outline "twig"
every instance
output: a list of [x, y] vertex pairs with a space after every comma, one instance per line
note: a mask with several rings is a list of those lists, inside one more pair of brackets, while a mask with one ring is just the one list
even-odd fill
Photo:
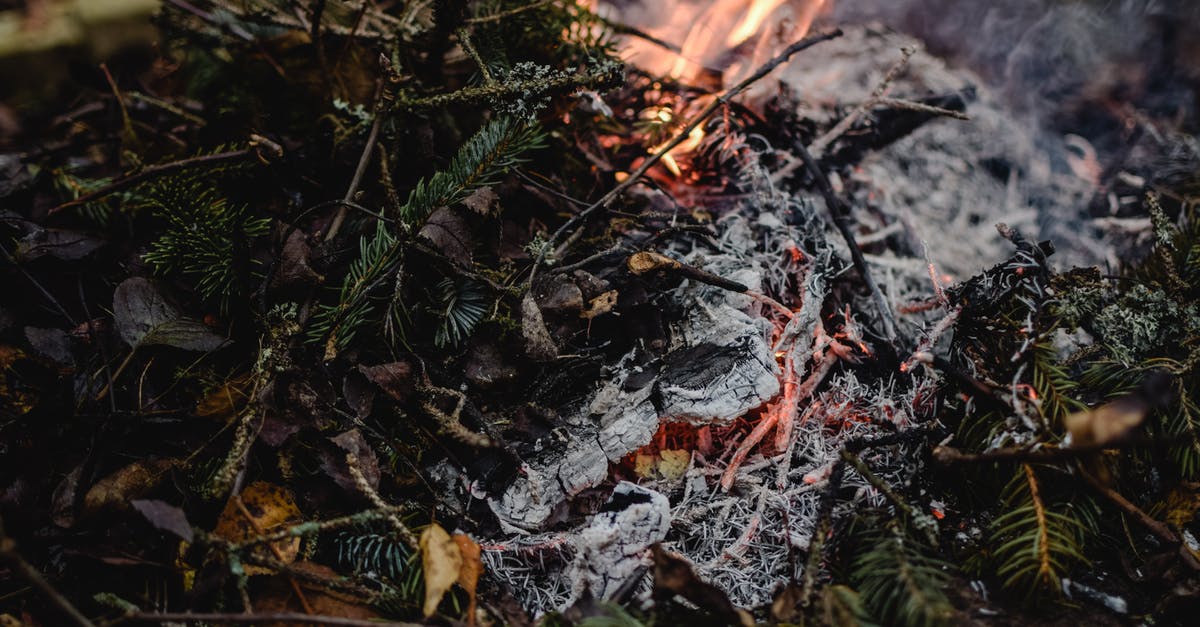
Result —
[[1088, 456], [1104, 450], [1129, 447], [1134, 445], [1151, 444], [1153, 441], [1142, 439], [1131, 439], [1121, 443], [1108, 442], [1083, 446], [1063, 447], [1056, 446], [1024, 447], [1009, 447], [990, 450], [979, 453], [971, 453], [949, 446], [941, 445], [934, 448], [932, 452], [933, 458], [940, 463], [947, 464], [1013, 462], [1049, 462], [1064, 461]]
[[813, 142], [812, 149], [813, 154], [821, 155], [829, 145], [848, 130], [867, 110], [875, 105], [884, 95], [892, 83], [906, 66], [913, 55], [918, 49], [913, 46], [907, 46], [901, 49], [902, 56], [888, 71], [876, 87], [869, 98], [861, 103], [827, 132]]
[[901, 110], [905, 110], [952, 118], [965, 121], [970, 120], [970, 116], [963, 112], [910, 100], [897, 98], [880, 98], [875, 101], [875, 105]]
[[[107, 388], [111, 390], [114, 386], [114, 378], [110, 363], [110, 358], [106, 344], [102, 342], [95, 330], [92, 317], [88, 305], [81, 277], [77, 283], [77, 287], [81, 305], [84, 311], [89, 340], [98, 348], [103, 362], [103, 366], [107, 379]], [[115, 395], [109, 397], [110, 410], [114, 413], [117, 411]]]
[[123, 618], [129, 621], [143, 623], [156, 623], [160, 624], [177, 623], [255, 624], [266, 623], [310, 625], [321, 625], [339, 627], [420, 627], [414, 623], [389, 621], [376, 619], [359, 619], [331, 616], [318, 616], [286, 612], [280, 613], [245, 614], [229, 613], [136, 613]]
[[6, 563], [13, 572], [24, 579], [41, 593], [64, 615], [70, 618], [72, 623], [81, 627], [95, 627], [93, 623], [76, 608], [59, 592], [50, 583], [39, 571], [22, 557], [17, 551], [15, 541], [8, 537], [4, 529], [3, 521], [0, 519], [0, 562]]
[[370, 484], [359, 468], [357, 457], [352, 453], [347, 453], [346, 460], [349, 473], [358, 488], [379, 511], [386, 512], [385, 517], [408, 547], [415, 552], [420, 550], [419, 543], [415, 535], [394, 512], [393, 508], [386, 503], [379, 494]]
[[474, 25], [501, 21], [511, 16], [552, 4], [556, 0], [541, 0], [529, 4], [499, 12], [483, 16], [464, 19], [464, 24]]
[[134, 174], [122, 177], [96, 190], [61, 204], [49, 210], [49, 214], [53, 215], [68, 208], [85, 204], [131, 187], [145, 181], [193, 167], [237, 162], [261, 155], [259, 150], [255, 145], [248, 148], [234, 151], [192, 157], [159, 165], [150, 166]]
[[880, 311], [884, 327], [884, 336], [889, 342], [896, 340], [896, 324], [890, 307], [870, 272], [861, 250], [858, 245], [849, 219], [850, 215], [849, 207], [845, 203], [834, 191], [827, 177], [799, 138], [793, 140], [793, 149], [798, 154], [813, 177], [837, 228], [848, 246], [853, 264], [866, 284]]
[[73, 327], [78, 326], [74, 319], [59, 302], [35, 277], [19, 264], [16, 258], [4, 247], [0, 245], [0, 252], [8, 263], [9, 263], [25, 276], [28, 281], [36, 288]]
[[911, 505], [893, 489], [890, 485], [875, 474], [857, 454], [843, 447], [840, 453], [840, 458], [851, 465], [867, 482], [907, 516], [914, 526], [923, 531], [933, 547], [938, 547], [936, 520], [926, 513], [919, 511]]
[[1092, 488], [1120, 509], [1134, 518], [1162, 541], [1170, 545], [1178, 546], [1180, 556], [1187, 565], [1193, 570], [1200, 571], [1200, 560], [1180, 538], [1180, 537], [1165, 524], [1151, 517], [1134, 504], [1092, 475], [1085, 468], [1077, 467], [1079, 474]]
[[842, 30], [836, 29], [829, 32], [812, 35], [792, 44], [779, 55], [762, 65], [751, 75], [713, 100], [676, 133], [675, 137], [662, 145], [623, 181], [598, 200], [573, 216], [553, 233], [545, 247], [539, 253], [528, 280], [531, 285], [538, 267], [544, 262], [546, 251], [553, 248], [555, 243], [561, 240], [564, 234], [586, 220], [596, 211], [607, 208], [628, 189], [636, 183], [660, 160], [689, 137], [690, 133], [702, 124], [725, 104], [796, 54], [812, 46], [842, 36]]
[[241, 551], [251, 547], [274, 542], [294, 537], [304, 537], [387, 518], [388, 516], [398, 514], [406, 509], [402, 506], [390, 506], [385, 509], [373, 509], [346, 516], [320, 521], [312, 521], [301, 523], [267, 534], [248, 539], [241, 542], [228, 544], [226, 548], [231, 551]]
[[376, 86], [376, 96], [375, 117], [369, 132], [366, 143], [362, 152], [355, 171], [339, 210], [332, 221], [324, 239], [327, 242], [333, 240], [339, 231], [345, 219], [349, 208], [348, 203], [353, 201], [369, 163], [377, 141], [384, 117], [382, 109], [379, 105], [382, 93], [382, 81]]

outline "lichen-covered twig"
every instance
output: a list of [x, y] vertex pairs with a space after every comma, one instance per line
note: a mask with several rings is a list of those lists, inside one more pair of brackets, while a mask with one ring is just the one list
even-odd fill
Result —
[[416, 536], [408, 527], [370, 484], [359, 467], [357, 457], [352, 453], [347, 453], [346, 460], [348, 471], [360, 492], [369, 499], [379, 512], [383, 512], [384, 517], [392, 526], [400, 538], [412, 551], [416, 552], [420, 550], [418, 541]]

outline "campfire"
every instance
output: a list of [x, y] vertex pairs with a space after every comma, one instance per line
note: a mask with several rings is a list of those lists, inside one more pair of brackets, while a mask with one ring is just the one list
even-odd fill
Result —
[[[48, 602], [29, 606], [88, 626], [101, 609], [140, 621], [364, 624], [379, 617], [475, 624], [585, 624], [588, 619], [746, 624], [949, 624], [1000, 616], [1017, 622], [1069, 598], [1080, 621], [1113, 614], [1185, 616], [1200, 572], [1197, 516], [1200, 242], [1195, 53], [1178, 25], [1200, 17], [1184, 8], [1005, 2], [802, 0], [526, 0], [405, 2], [168, 0], [159, 7], [164, 44], [127, 68], [100, 63], [89, 92], [59, 117], [0, 107], [0, 186], [15, 302], [0, 309], [0, 380], [14, 481], [1, 494], [0, 556]], [[55, 418], [101, 420], [69, 447]], [[148, 579], [111, 577], [109, 568], [135, 568]], [[23, 12], [28, 29], [58, 14]], [[90, 581], [62, 566], [86, 558]], [[61, 592], [38, 573], [79, 589]]]

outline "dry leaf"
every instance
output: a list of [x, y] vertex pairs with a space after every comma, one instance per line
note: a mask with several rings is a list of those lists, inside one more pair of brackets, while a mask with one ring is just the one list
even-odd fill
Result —
[[586, 309], [580, 313], [580, 317], [590, 320], [607, 313], [611, 312], [618, 302], [618, 290], [609, 290], [590, 300]]
[[674, 269], [681, 266], [680, 262], [655, 252], [639, 252], [629, 257], [627, 261], [627, 267], [633, 274], [638, 275], [661, 269]]
[[389, 396], [398, 402], [405, 402], [414, 392], [417, 382], [413, 366], [406, 362], [394, 362], [372, 366], [359, 365], [358, 370], [370, 381], [376, 385]]
[[481, 215], [491, 215], [497, 212], [499, 205], [499, 198], [491, 187], [484, 187], [475, 191], [462, 201], [462, 205], [474, 212]]
[[[218, 520], [214, 534], [232, 542], [242, 542], [301, 522], [301, 513], [289, 490], [260, 480], [247, 486], [240, 495], [230, 498]], [[279, 559], [285, 563], [294, 561], [300, 549], [301, 539], [295, 536], [271, 544], [278, 553], [264, 546], [255, 550], [262, 551], [262, 556]], [[269, 574], [271, 570], [263, 567], [248, 565], [244, 568], [248, 575]]]
[[159, 485], [166, 477], [166, 473], [179, 463], [175, 459], [160, 459], [135, 462], [118, 470], [97, 482], [89, 489], [84, 498], [82, 512], [86, 516], [108, 509], [119, 509], [127, 507], [132, 500], [142, 497]]
[[456, 534], [452, 537], [458, 546], [461, 556], [462, 562], [457, 583], [468, 593], [467, 623], [474, 627], [477, 601], [476, 597], [478, 581], [484, 569], [481, 559], [481, 547], [465, 534]]
[[124, 281], [116, 288], [113, 299], [113, 311], [116, 329], [123, 340], [132, 347], [147, 345], [164, 345], [192, 351], [212, 351], [223, 345], [226, 339], [214, 333], [200, 322], [185, 318], [179, 310], [167, 300], [154, 284], [144, 278], [134, 277]]
[[249, 398], [245, 388], [251, 376], [247, 373], [227, 381], [222, 385], [206, 394], [197, 404], [196, 411], [197, 416], [209, 417], [227, 423], [239, 414]]
[[433, 247], [449, 259], [461, 265], [466, 266], [472, 264], [472, 254], [474, 247], [474, 240], [469, 227], [461, 211], [457, 209], [448, 207], [441, 207], [433, 212], [426, 221], [425, 225], [419, 231], [418, 235], [431, 243]]
[[1073, 413], [1064, 418], [1064, 424], [1071, 437], [1071, 446], [1077, 447], [1086, 446], [1105, 446], [1120, 440], [1145, 420], [1149, 409], [1147, 402], [1139, 395], [1132, 395], [1112, 401], [1096, 408]]
[[558, 350], [546, 326], [540, 310], [532, 294], [527, 293], [522, 301], [521, 309], [522, 325], [522, 332], [525, 342], [526, 354], [535, 361], [551, 361], [557, 357]]
[[[369, 607], [370, 600], [348, 592], [321, 586], [308, 578], [294, 577], [293, 581], [300, 587], [314, 615], [366, 621], [380, 618], [379, 614]], [[253, 599], [254, 610], [260, 614], [283, 613], [301, 613], [307, 611], [296, 595], [292, 583], [286, 575], [277, 575], [269, 578], [262, 578]], [[299, 560], [292, 565], [292, 569], [303, 573], [316, 580], [339, 581], [343, 576], [327, 566]], [[273, 627], [306, 627], [314, 623], [290, 621], [267, 623]]]
[[463, 564], [463, 556], [458, 544], [441, 526], [433, 522], [422, 532], [419, 542], [421, 553], [425, 587], [425, 596], [423, 610], [426, 619], [435, 613], [445, 593], [458, 581]]
[[154, 527], [174, 534], [190, 544], [194, 538], [194, 531], [183, 510], [160, 500], [134, 500], [131, 505], [146, 518]]

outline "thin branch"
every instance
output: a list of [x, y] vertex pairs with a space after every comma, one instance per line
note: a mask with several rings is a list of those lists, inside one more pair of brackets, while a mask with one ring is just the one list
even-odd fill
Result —
[[1130, 501], [1081, 467], [1077, 467], [1079, 474], [1093, 489], [1127, 514], [1131, 516], [1165, 543], [1178, 547], [1179, 553], [1185, 564], [1194, 571], [1200, 571], [1200, 560], [1180, 538], [1176, 533], [1165, 524], [1154, 519]]
[[327, 242], [333, 240], [339, 231], [345, 219], [349, 207], [347, 203], [352, 203], [357, 192], [369, 163], [378, 139], [384, 116], [379, 104], [382, 93], [382, 82], [376, 86], [376, 96], [375, 117], [369, 132], [366, 143], [362, 152], [355, 171], [346, 193], [343, 198], [342, 204], [334, 218], [324, 239]]
[[813, 177], [837, 228], [848, 246], [853, 264], [866, 284], [880, 311], [884, 327], [884, 337], [890, 342], [897, 338], [896, 325], [890, 306], [870, 272], [862, 252], [857, 243], [850, 220], [850, 209], [842, 199], [835, 193], [829, 180], [802, 142], [798, 138], [793, 140], [793, 150], [798, 154]]
[[503, 11], [483, 16], [464, 19], [464, 24], [474, 25], [501, 21], [515, 15], [552, 4], [556, 0], [542, 0], [526, 5]]
[[[146, 181], [197, 166], [209, 166], [237, 162], [260, 156], [260, 150], [256, 145], [245, 149], [193, 157], [171, 162], [147, 167], [136, 173], [122, 177], [96, 190], [61, 204], [49, 210], [49, 214], [53, 215], [68, 208], [85, 204], [126, 189]], [[272, 152], [281, 151], [278, 145], [274, 145]]]

